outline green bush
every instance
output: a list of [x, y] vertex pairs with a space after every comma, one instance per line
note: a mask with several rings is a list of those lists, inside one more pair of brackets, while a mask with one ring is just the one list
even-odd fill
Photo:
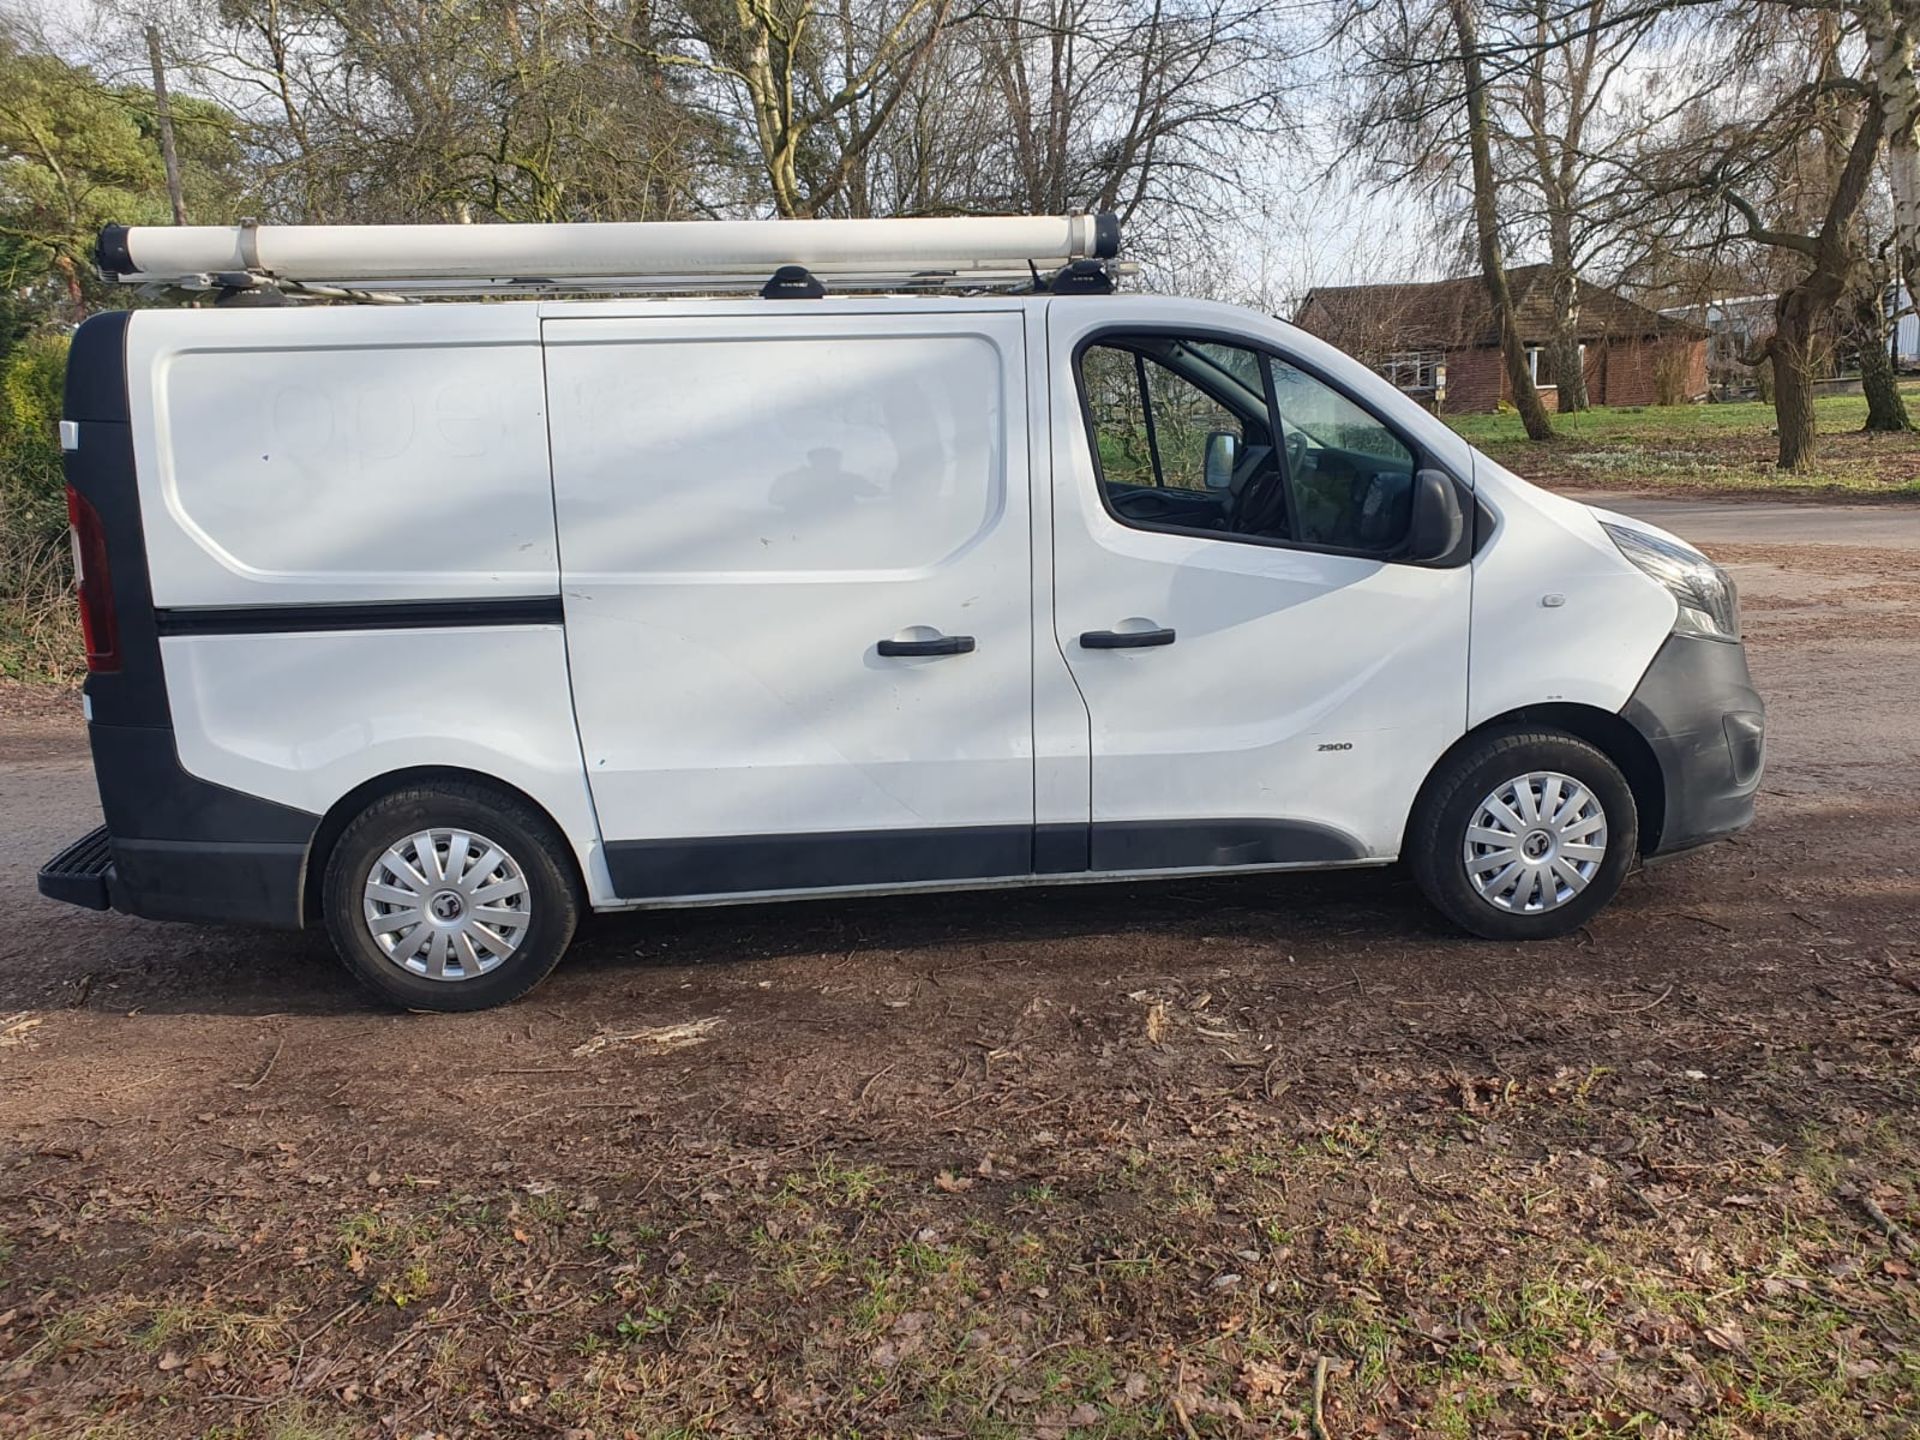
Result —
[[64, 481], [58, 434], [68, 337], [47, 332], [26, 338], [0, 357], [0, 675], [49, 678], [71, 674], [80, 651], [74, 634]]
[[0, 366], [0, 527], [10, 552], [18, 545], [36, 550], [61, 538], [67, 524], [58, 430], [68, 342], [66, 335], [44, 334], [29, 337], [10, 352]]

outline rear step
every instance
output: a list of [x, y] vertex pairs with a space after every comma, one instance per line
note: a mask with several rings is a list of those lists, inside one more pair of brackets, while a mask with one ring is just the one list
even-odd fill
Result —
[[95, 910], [110, 909], [109, 876], [113, 866], [110, 835], [106, 826], [102, 825], [71, 843], [40, 868], [37, 885], [41, 894], [51, 899]]

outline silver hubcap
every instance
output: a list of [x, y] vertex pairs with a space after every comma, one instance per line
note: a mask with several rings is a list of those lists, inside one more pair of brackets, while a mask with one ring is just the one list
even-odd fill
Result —
[[395, 843], [374, 862], [364, 888], [364, 915], [370, 935], [388, 958], [411, 974], [434, 980], [462, 981], [490, 972], [511, 956], [526, 936], [531, 917], [531, 895], [522, 869], [506, 850], [482, 835], [456, 829], [437, 829], [418, 833]]
[[1470, 881], [1480, 896], [1498, 908], [1515, 913], [1539, 913], [1559, 908], [1583, 892], [1606, 857], [1607, 817], [1597, 798], [1577, 780], [1558, 772], [1533, 772], [1504, 783], [1482, 800], [1467, 827], [1463, 858]]

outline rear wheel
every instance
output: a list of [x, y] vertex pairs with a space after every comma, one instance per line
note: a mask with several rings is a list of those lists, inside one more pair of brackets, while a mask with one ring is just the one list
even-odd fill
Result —
[[373, 993], [395, 1005], [422, 1011], [471, 1011], [506, 1003], [528, 992], [551, 972], [572, 938], [581, 905], [563, 843], [545, 818], [511, 795], [479, 785], [451, 783], [400, 790], [371, 803], [343, 832], [327, 860], [322, 901], [327, 929], [347, 968]]
[[1596, 747], [1563, 731], [1490, 731], [1451, 754], [1432, 775], [1410, 818], [1406, 858], [1421, 889], [1438, 909], [1467, 931], [1490, 939], [1525, 940], [1565, 935], [1585, 923], [1617, 893], [1637, 850], [1637, 811], [1630, 786], [1615, 765]]

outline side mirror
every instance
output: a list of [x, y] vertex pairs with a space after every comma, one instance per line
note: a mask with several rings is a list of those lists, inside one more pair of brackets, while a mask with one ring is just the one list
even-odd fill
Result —
[[1208, 434], [1204, 445], [1203, 476], [1205, 487], [1210, 490], [1226, 490], [1230, 488], [1233, 475], [1239, 459], [1240, 437], [1232, 432], [1213, 431]]
[[1438, 564], [1451, 562], [1463, 550], [1466, 538], [1466, 517], [1457, 488], [1451, 477], [1437, 470], [1423, 469], [1414, 474], [1407, 558], [1415, 563]]

